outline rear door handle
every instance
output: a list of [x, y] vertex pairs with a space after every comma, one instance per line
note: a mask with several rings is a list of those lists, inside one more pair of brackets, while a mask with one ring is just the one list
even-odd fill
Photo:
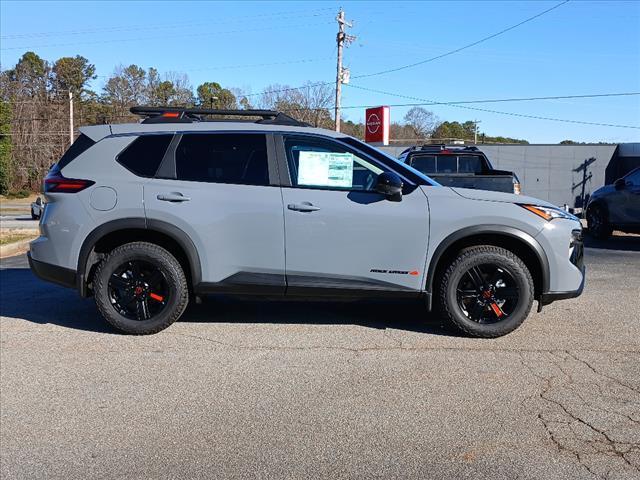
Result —
[[304, 212], [311, 212], [320, 210], [320, 208], [311, 204], [310, 202], [301, 202], [303, 203], [295, 204], [288, 204], [288, 209], [290, 210]]
[[172, 202], [182, 202], [189, 201], [192, 199], [189, 197], [187, 197], [178, 192], [172, 192], [168, 194], [158, 194], [157, 197], [158, 200]]

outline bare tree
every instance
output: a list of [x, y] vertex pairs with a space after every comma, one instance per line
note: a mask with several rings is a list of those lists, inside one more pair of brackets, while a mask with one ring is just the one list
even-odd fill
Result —
[[437, 118], [432, 112], [417, 106], [410, 109], [404, 117], [405, 123], [411, 128], [413, 135], [417, 138], [427, 138], [432, 134], [437, 122]]
[[334, 91], [329, 85], [321, 85], [311, 82], [307, 82], [307, 84], [301, 88], [294, 88], [284, 85], [271, 85], [266, 88], [260, 99], [260, 105], [264, 108], [280, 111], [297, 119], [311, 124], [312, 126], [330, 128], [332, 121], [330, 110], [333, 104]]

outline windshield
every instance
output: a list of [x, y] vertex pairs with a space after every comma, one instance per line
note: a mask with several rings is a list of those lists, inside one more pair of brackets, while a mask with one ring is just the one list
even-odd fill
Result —
[[410, 180], [418, 185], [441, 186], [440, 184], [423, 173], [391, 156], [382, 151], [371, 146], [352, 137], [340, 137], [339, 140], [361, 151], [393, 169], [400, 171]]

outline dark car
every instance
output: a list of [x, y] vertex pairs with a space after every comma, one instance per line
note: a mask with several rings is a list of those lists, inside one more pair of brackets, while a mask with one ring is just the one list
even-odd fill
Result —
[[629, 233], [640, 233], [640, 166], [616, 181], [611, 185], [606, 185], [593, 192], [589, 200], [586, 215], [589, 233], [597, 238], [608, 238], [614, 229]]
[[427, 145], [411, 147], [402, 152], [399, 159], [445, 186], [497, 191], [517, 194], [521, 194], [520, 182], [515, 172], [494, 169], [485, 154], [476, 147], [472, 146], [452, 146], [440, 145]]

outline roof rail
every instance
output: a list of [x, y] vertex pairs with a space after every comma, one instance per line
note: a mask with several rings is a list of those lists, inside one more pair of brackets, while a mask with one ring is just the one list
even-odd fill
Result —
[[202, 116], [210, 116], [214, 115], [218, 116], [257, 117], [262, 117], [254, 123], [281, 125], [300, 126], [312, 126], [307, 123], [299, 121], [281, 112], [270, 110], [265, 110], [249, 109], [245, 110], [193, 108], [154, 106], [136, 106], [129, 109], [131, 113], [145, 117], [142, 123], [189, 123], [203, 121]]
[[475, 146], [453, 145], [441, 144], [423, 144], [425, 145], [415, 147], [416, 149], [429, 151], [428, 150], [434, 151], [435, 150], [441, 151], [445, 150], [458, 151], [478, 151], [478, 148]]

